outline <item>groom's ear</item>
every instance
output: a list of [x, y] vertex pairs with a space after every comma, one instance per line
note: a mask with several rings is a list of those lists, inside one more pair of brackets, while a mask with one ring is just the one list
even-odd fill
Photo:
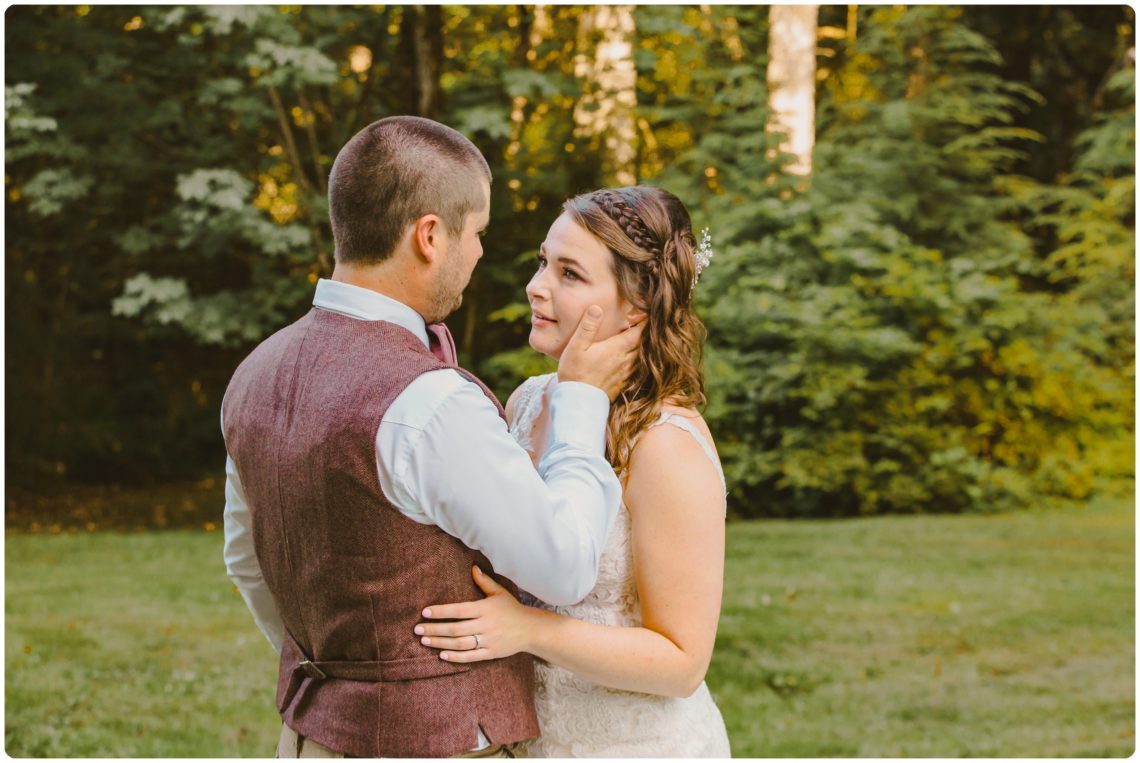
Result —
[[441, 218], [437, 215], [429, 213], [421, 216], [415, 221], [412, 231], [412, 247], [417, 257], [429, 264], [434, 263], [442, 253], [440, 247], [442, 243], [443, 224]]

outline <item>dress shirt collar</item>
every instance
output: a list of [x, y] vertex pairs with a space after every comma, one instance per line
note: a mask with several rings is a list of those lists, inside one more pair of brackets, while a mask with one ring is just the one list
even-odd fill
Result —
[[430, 347], [424, 319], [413, 309], [398, 301], [372, 290], [346, 283], [321, 278], [317, 284], [313, 305], [318, 308], [338, 313], [361, 320], [382, 320], [396, 324], [408, 330], [418, 337], [425, 347]]

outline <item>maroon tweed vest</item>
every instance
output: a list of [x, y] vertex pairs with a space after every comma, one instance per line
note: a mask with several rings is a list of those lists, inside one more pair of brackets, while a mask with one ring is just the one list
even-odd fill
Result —
[[434, 526], [422, 525], [404, 516], [383, 496], [377, 476], [375, 436], [382, 417], [395, 398], [419, 375], [446, 367], [411, 333], [391, 322], [359, 320], [317, 309], [260, 344], [236, 370], [223, 400], [225, 445], [237, 468], [251, 513], [255, 551], [289, 634], [280, 660], [277, 707], [290, 728], [336, 751], [362, 757], [449, 757], [477, 746], [477, 725], [493, 743], [508, 743], [536, 737], [533, 661], [528, 655], [466, 665], [444, 662], [412, 632], [425, 605], [482, 598], [469, 573], [473, 563], [491, 570], [487, 559]]

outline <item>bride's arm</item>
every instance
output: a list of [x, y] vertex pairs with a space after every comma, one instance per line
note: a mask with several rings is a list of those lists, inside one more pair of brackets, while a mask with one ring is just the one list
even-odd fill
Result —
[[[722, 485], [712, 464], [689, 434], [672, 426], [658, 426], [642, 435], [632, 457], [625, 497], [633, 519], [632, 534], [637, 589], [640, 597], [644, 628], [625, 628], [599, 625], [545, 611], [523, 607], [485, 575], [475, 577], [489, 597], [479, 602], [430, 608], [432, 618], [473, 618], [455, 623], [426, 623], [420, 626], [433, 647], [446, 650], [440, 656], [459, 663], [502, 657], [524, 650], [574, 672], [595, 683], [619, 689], [672, 696], [688, 696], [701, 684], [711, 658], [722, 596], [724, 545], [724, 497]], [[475, 632], [480, 635], [480, 648], [472, 650]]]

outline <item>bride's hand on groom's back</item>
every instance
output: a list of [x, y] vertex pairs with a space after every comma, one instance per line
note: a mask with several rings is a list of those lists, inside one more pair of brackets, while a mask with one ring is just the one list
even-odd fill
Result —
[[601, 308], [595, 305], [586, 310], [579, 324], [561, 356], [558, 371], [559, 382], [572, 381], [585, 383], [602, 389], [612, 401], [622, 390], [635, 362], [643, 326], [640, 322], [606, 340], [596, 341], [596, 335], [603, 317]]
[[507, 657], [522, 651], [528, 651], [529, 644], [527, 638], [533, 618], [541, 612], [523, 605], [503, 587], [477, 567], [472, 567], [473, 579], [488, 598], [477, 601], [429, 606], [422, 612], [426, 620], [455, 620], [455, 622], [422, 622], [414, 630], [426, 647], [439, 650], [441, 659], [453, 662], [473, 662]]

